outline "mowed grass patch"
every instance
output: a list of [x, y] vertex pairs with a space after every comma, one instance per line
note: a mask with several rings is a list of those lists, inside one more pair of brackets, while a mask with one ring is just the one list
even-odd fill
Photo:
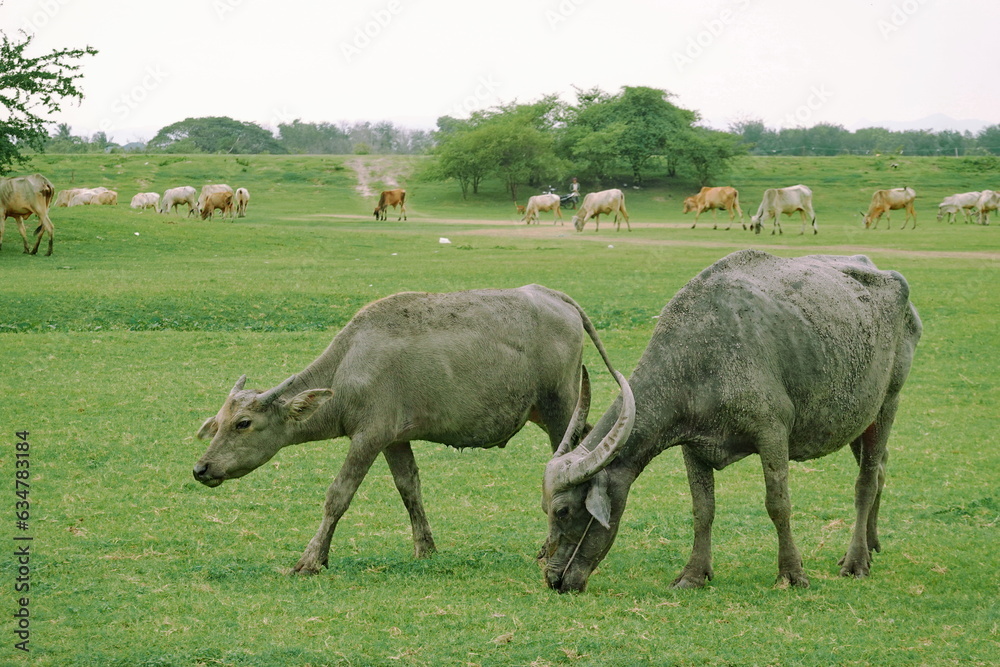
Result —
[[[252, 188], [250, 217], [232, 223], [196, 221], [109, 208], [56, 209], [56, 255], [24, 257], [15, 243], [1, 253], [4, 423], [10, 433], [27, 428], [32, 445], [32, 653], [24, 657], [5, 644], [2, 659], [40, 665], [622, 664], [991, 664], [997, 662], [996, 605], [997, 443], [994, 424], [997, 369], [996, 228], [920, 222], [916, 231], [861, 230], [847, 219], [823, 223], [820, 236], [755, 237], [737, 230], [685, 229], [679, 210], [655, 219], [653, 198], [674, 190], [637, 191], [637, 209], [650, 223], [628, 232], [573, 232], [547, 221], [530, 229], [488, 214], [506, 201], [450, 202], [449, 219], [375, 223], [347, 168], [328, 184], [294, 183], [285, 173], [315, 174], [324, 158], [260, 156], [269, 169]], [[243, 372], [255, 388], [271, 387], [315, 358], [362, 304], [401, 290], [437, 291], [541, 283], [569, 293], [587, 309], [618, 369], [631, 373], [649, 338], [661, 307], [688, 279], [727, 252], [751, 245], [789, 256], [813, 252], [868, 253], [879, 266], [906, 274], [926, 327], [890, 442], [891, 457], [881, 515], [882, 547], [867, 581], [841, 580], [836, 563], [850, 539], [856, 466], [848, 451], [791, 467], [793, 527], [813, 587], [805, 591], [775, 589], [776, 537], [765, 510], [759, 461], [752, 457], [719, 473], [714, 582], [699, 592], [667, 588], [688, 557], [691, 540], [690, 497], [679, 451], [664, 452], [633, 487], [617, 541], [583, 595], [558, 596], [545, 588], [534, 558], [546, 534], [539, 489], [548, 449], [547, 436], [530, 424], [505, 449], [457, 451], [432, 443], [415, 443], [427, 510], [440, 552], [426, 561], [413, 559], [409, 523], [384, 461], [377, 461], [335, 532], [329, 569], [310, 579], [289, 574], [318, 525], [326, 487], [343, 461], [347, 440], [291, 446], [249, 476], [210, 490], [193, 481], [190, 470], [207, 445], [193, 437]], [[785, 185], [806, 181], [793, 167], [826, 174], [829, 202], [856, 200], [853, 162], [761, 162], [760, 180]], [[185, 157], [158, 167], [180, 181], [192, 174], [233, 184], [245, 166], [226, 156]], [[615, 399], [615, 385], [589, 343], [584, 356], [595, 382], [595, 414]], [[51, 155], [81, 180], [115, 171], [103, 163]], [[11, 612], [16, 564], [0, 560]], [[13, 471], [10, 446], [0, 456], [0, 468]], [[837, 196], [836, 164], [848, 185]], [[127, 162], [121, 180], [140, 172]]]

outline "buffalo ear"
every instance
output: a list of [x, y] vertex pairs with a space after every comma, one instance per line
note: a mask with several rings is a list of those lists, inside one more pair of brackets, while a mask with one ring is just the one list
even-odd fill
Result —
[[312, 389], [300, 393], [291, 399], [288, 405], [288, 418], [295, 421], [303, 422], [310, 418], [318, 408], [330, 399], [333, 395], [333, 391], [329, 389]]
[[586, 498], [586, 507], [589, 513], [606, 529], [610, 529], [610, 500], [607, 492], [608, 482], [608, 473], [603, 470], [592, 478], [591, 485]]
[[201, 440], [209, 439], [215, 435], [218, 431], [218, 425], [215, 417], [213, 416], [206, 420], [197, 433], [197, 438]]

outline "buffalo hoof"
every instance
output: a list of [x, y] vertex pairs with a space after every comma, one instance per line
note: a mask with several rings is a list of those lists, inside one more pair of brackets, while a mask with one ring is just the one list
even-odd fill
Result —
[[710, 580], [714, 577], [710, 567], [708, 571], [695, 573], [687, 570], [683, 571], [671, 584], [671, 588], [678, 589], [695, 589], [705, 587], [706, 580]]
[[837, 563], [841, 565], [840, 576], [845, 577], [851, 577], [859, 579], [868, 577], [870, 573], [871, 560], [870, 553], [863, 558], [850, 558], [848, 554]]
[[808, 588], [810, 584], [808, 578], [800, 571], [798, 572], [780, 572], [774, 584], [780, 588], [794, 587], [799, 588]]
[[322, 569], [323, 565], [314, 560], [307, 561], [304, 557], [296, 565], [293, 569], [293, 574], [312, 575], [318, 574]]

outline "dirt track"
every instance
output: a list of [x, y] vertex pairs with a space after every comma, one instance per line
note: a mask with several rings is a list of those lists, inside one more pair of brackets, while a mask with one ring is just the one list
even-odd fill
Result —
[[[486, 228], [451, 232], [452, 236], [507, 236], [519, 238], [553, 239], [571, 236], [579, 240], [604, 243], [654, 245], [684, 247], [717, 248], [752, 247], [767, 251], [787, 250], [790, 246], [765, 241], [770, 236], [757, 236], [736, 228], [730, 231], [718, 230], [720, 234], [733, 235], [726, 240], [714, 241], [697, 240], [652, 239], [629, 235], [625, 230], [616, 232], [612, 223], [597, 233], [591, 226], [582, 233], [576, 233], [571, 224], [548, 224], [526, 225], [510, 220], [420, 218], [411, 222], [432, 223], [446, 225], [480, 225]], [[837, 254], [877, 254], [919, 258], [962, 259], [977, 259], [987, 261], [1000, 261], [1000, 253], [981, 251], [954, 251], [910, 250], [854, 245], [813, 245], [808, 248], [809, 252]], [[633, 229], [689, 229], [690, 225], [683, 223], [632, 223]], [[357, 216], [334, 214], [315, 214], [294, 219], [304, 220], [320, 218], [330, 218], [342, 220], [368, 221]], [[743, 236], [746, 242], [742, 244], [737, 235]]]

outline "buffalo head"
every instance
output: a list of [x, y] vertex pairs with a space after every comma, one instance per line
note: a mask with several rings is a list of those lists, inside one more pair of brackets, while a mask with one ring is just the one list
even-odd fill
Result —
[[617, 417], [610, 410], [581, 444], [577, 445], [584, 431], [590, 399], [589, 380], [585, 371], [578, 405], [561, 444], [546, 467], [543, 485], [543, 509], [549, 518], [549, 534], [543, 554], [546, 582], [548, 586], [561, 592], [584, 590], [590, 574], [607, 553], [615, 538], [629, 486], [615, 483], [606, 467], [612, 462], [630, 435], [635, 418], [635, 403], [630, 386], [623, 376], [615, 370], [616, 379], [621, 387], [620, 406]]
[[262, 393], [243, 389], [247, 378], [244, 374], [236, 383], [219, 412], [205, 421], [197, 435], [199, 439], [211, 439], [211, 443], [205, 453], [194, 466], [193, 473], [196, 480], [210, 487], [218, 486], [228, 479], [242, 477], [267, 462], [283, 447], [296, 442], [295, 433], [334, 393], [329, 389], [310, 389], [287, 399], [280, 396], [297, 379], [294, 375], [278, 386]]

